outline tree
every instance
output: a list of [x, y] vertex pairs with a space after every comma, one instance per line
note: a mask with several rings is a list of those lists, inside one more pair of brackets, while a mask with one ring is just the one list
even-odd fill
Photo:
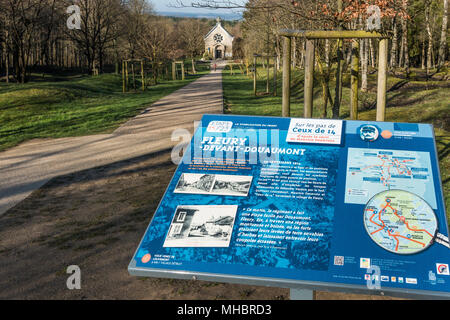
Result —
[[443, 5], [443, 15], [442, 22], [441, 35], [439, 45], [439, 47], [438, 68], [441, 68], [444, 64], [446, 56], [447, 40], [447, 35], [448, 13], [448, 0], [443, 0], [444, 4]]
[[107, 49], [113, 47], [113, 41], [117, 39], [120, 35], [124, 34], [123, 25], [121, 22], [124, 16], [124, 3], [120, 0], [78, 0], [77, 4], [80, 8], [81, 12], [81, 29], [67, 30], [68, 37], [77, 44], [78, 48], [83, 52], [87, 60], [87, 65], [90, 72], [93, 70], [97, 62], [101, 73], [103, 69], [104, 56]]
[[4, 42], [7, 47], [7, 51], [12, 54], [13, 62], [14, 77], [17, 82], [24, 83], [28, 81], [28, 68], [32, 54], [38, 40], [39, 32], [46, 20], [46, 13], [45, 9], [49, 4], [49, 0], [4, 0], [0, 2], [0, 14], [6, 28], [7, 40]]
[[184, 48], [186, 52], [188, 57], [192, 59], [192, 70], [194, 74], [196, 73], [195, 66], [195, 56], [202, 54], [204, 51], [204, 43], [203, 38], [207, 31], [208, 31], [209, 25], [197, 19], [187, 19], [181, 21], [178, 25], [178, 29], [180, 45]]
[[137, 39], [136, 48], [136, 53], [142, 58], [146, 58], [152, 62], [154, 72], [153, 73], [155, 82], [159, 71], [158, 68], [160, 64], [168, 60], [168, 59], [173, 60], [180, 57], [182, 53], [178, 49], [176, 46], [177, 40], [177, 35], [175, 35], [175, 25], [167, 19], [152, 15], [147, 15], [145, 18], [145, 27], [146, 31]]

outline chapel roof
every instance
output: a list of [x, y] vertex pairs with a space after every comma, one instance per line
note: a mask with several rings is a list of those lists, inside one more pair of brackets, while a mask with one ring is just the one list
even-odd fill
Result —
[[215, 26], [208, 32], [204, 38], [205, 39], [209, 37], [217, 28], [221, 27], [228, 36], [232, 38], [233, 41], [234, 37], [223, 27], [221, 23], [221, 19], [218, 17], [216, 20], [217, 22]]

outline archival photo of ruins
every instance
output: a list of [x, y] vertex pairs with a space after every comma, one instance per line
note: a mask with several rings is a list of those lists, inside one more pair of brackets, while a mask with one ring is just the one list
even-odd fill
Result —
[[176, 193], [202, 194], [236, 196], [247, 196], [252, 182], [252, 176], [229, 175], [209, 174], [183, 173], [180, 178], [174, 191]]
[[237, 209], [237, 205], [184, 205], [177, 207], [165, 241], [163, 247], [228, 247], [230, 241]]
[[213, 187], [211, 191], [212, 194], [230, 195], [239, 196], [247, 196], [251, 185], [252, 176], [246, 176], [224, 175], [216, 175], [216, 178], [214, 182]]

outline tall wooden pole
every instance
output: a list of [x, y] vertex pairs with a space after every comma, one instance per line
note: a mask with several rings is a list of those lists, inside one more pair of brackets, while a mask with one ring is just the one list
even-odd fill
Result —
[[388, 57], [388, 39], [381, 39], [379, 43], [378, 76], [377, 101], [376, 121], [384, 121], [385, 117], [386, 100], [387, 88], [387, 77], [388, 65], [387, 61]]
[[282, 117], [290, 117], [290, 88], [291, 66], [291, 37], [284, 37], [283, 56], [283, 68], [282, 91]]
[[125, 78], [126, 86], [126, 90], [128, 90], [129, 86], [129, 81], [128, 66], [128, 61], [125, 61]]
[[144, 62], [145, 61], [141, 60], [141, 75], [142, 87], [142, 91], [145, 91], [145, 81], [144, 66]]
[[127, 92], [126, 91], [126, 86], [125, 71], [125, 66], [124, 68], [125, 63], [126, 62], [122, 61], [122, 79], [123, 93]]
[[175, 81], [176, 79], [176, 66], [175, 62], [172, 62], [172, 80]]
[[313, 102], [313, 93], [314, 71], [314, 55], [315, 51], [314, 40], [307, 39], [306, 42], [305, 66], [305, 72], [304, 95], [304, 118], [312, 118]]
[[[274, 60], [273, 69], [273, 95], [276, 96], [277, 96], [277, 75], [276, 60]], [[276, 58], [277, 57], [273, 58], [276, 59]]]
[[136, 90], [136, 83], [135, 74], [134, 61], [132, 61], [131, 67], [132, 71], [133, 87], [134, 90]]
[[352, 43], [352, 52], [351, 83], [351, 101], [350, 116], [352, 120], [358, 120], [358, 94], [359, 72], [359, 42], [356, 38]]
[[269, 65], [270, 63], [270, 59], [268, 55], [267, 57], [267, 70], [266, 87], [266, 93], [269, 93], [269, 83], [270, 73], [270, 69]]
[[257, 75], [256, 71], [257, 65], [256, 66], [257, 61], [257, 57], [255, 55], [254, 57], [254, 61], [253, 65], [254, 67], [253, 82], [253, 90], [255, 97], [257, 93], [257, 86], [256, 88], [257, 79]]
[[185, 80], [185, 76], [184, 61], [183, 63], [182, 61], [181, 66], [182, 80], [184, 81]]

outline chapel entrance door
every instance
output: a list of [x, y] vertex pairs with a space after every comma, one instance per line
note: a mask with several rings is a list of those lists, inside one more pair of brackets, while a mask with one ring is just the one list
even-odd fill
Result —
[[222, 50], [218, 48], [215, 50], [215, 58], [217, 59], [221, 59], [223, 58], [222, 54]]

